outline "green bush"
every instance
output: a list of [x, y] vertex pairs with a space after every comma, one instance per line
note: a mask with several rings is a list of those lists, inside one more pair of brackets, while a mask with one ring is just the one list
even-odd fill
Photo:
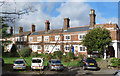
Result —
[[74, 53], [73, 52], [69, 52], [68, 55], [68, 56], [70, 59], [74, 59], [75, 57]]
[[22, 49], [19, 51], [19, 54], [23, 57], [29, 57], [31, 53], [31, 49], [28, 47], [26, 47]]
[[111, 59], [111, 62], [112, 66], [116, 67], [120, 66], [120, 59], [114, 57], [114, 58]]
[[31, 57], [37, 57], [38, 56], [38, 52], [32, 52], [31, 55]]
[[19, 55], [17, 51], [17, 48], [15, 44], [13, 44], [10, 52], [4, 52], [4, 50], [2, 51], [3, 53], [2, 52], [3, 56], [8, 57], [19, 57]]
[[56, 57], [54, 58], [61, 59], [63, 54], [61, 51], [60, 51], [55, 51], [53, 55], [54, 56]]

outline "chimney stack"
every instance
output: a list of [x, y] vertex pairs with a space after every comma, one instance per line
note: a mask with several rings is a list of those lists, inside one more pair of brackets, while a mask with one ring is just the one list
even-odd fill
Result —
[[11, 25], [9, 28], [9, 33], [12, 34], [13, 34], [13, 27]]
[[47, 33], [49, 29], [50, 31], [50, 22], [47, 20], [46, 19], [45, 26], [45, 30]]
[[35, 25], [33, 23], [31, 26], [31, 32], [35, 32]]
[[95, 22], [95, 18], [96, 14], [95, 16], [95, 10], [93, 9], [91, 9], [89, 16], [90, 14], [90, 28], [94, 28]]
[[64, 18], [64, 30], [66, 30], [70, 27], [69, 24], [70, 19], [68, 18]]
[[23, 27], [19, 27], [19, 34], [23, 32]]

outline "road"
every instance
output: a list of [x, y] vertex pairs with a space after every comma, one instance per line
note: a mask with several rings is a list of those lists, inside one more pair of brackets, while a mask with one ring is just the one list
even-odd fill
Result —
[[78, 67], [69, 67], [67, 68], [63, 71], [50, 71], [46, 69], [44, 70], [46, 71], [30, 71], [20, 72], [16, 71], [12, 72], [8, 71], [3, 71], [3, 75], [1, 76], [9, 76], [7, 75], [12, 76], [24, 76], [22, 75], [28, 76], [26, 75], [31, 76], [37, 76], [41, 75], [44, 76], [42, 75], [49, 76], [57, 76], [55, 75], [60, 76], [113, 76], [113, 72], [114, 74], [117, 70], [110, 69], [106, 69], [94, 70], [83, 70], [82, 68]]

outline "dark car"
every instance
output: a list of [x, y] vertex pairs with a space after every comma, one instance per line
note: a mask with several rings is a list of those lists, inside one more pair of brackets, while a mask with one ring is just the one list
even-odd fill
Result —
[[80, 65], [81, 66], [82, 66], [84, 70], [87, 69], [98, 69], [98, 66], [96, 61], [92, 58], [88, 58], [84, 60], [81, 60]]
[[4, 66], [2, 65], [4, 65], [4, 61], [1, 57], [0, 60], [0, 65]]

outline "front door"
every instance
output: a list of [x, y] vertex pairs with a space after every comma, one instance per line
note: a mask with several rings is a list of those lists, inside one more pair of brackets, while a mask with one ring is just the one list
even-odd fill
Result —
[[115, 51], [113, 47], [114, 46], [108, 46], [107, 54], [108, 55], [106, 56], [115, 57]]

